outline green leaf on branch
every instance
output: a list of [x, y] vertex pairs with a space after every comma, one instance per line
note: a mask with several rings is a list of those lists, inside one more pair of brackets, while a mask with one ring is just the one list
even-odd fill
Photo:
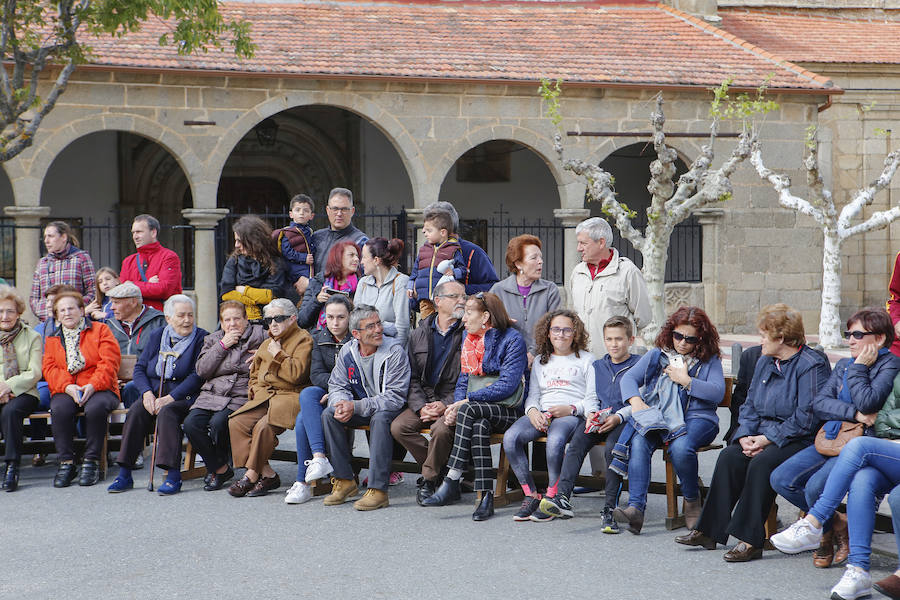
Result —
[[551, 80], [547, 78], [541, 78], [541, 84], [538, 90], [544, 102], [544, 115], [558, 128], [563, 118], [560, 111], [560, 99], [562, 79]]
[[742, 92], [733, 96], [728, 92], [734, 80], [732, 76], [725, 80], [717, 87], [711, 89], [713, 96], [710, 106], [709, 114], [713, 119], [741, 121], [745, 126], [755, 117], [769, 113], [779, 108], [779, 103], [766, 98], [767, 86], [775, 74], [769, 74], [757, 89], [755, 96]]

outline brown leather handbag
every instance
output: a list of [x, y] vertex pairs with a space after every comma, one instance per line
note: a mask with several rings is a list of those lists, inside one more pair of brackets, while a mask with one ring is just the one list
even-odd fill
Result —
[[834, 439], [827, 439], [824, 425], [820, 429], [815, 438], [814, 444], [817, 451], [824, 456], [837, 456], [845, 445], [851, 440], [862, 435], [864, 431], [864, 424], [860, 423], [845, 422], [841, 423], [840, 431]]

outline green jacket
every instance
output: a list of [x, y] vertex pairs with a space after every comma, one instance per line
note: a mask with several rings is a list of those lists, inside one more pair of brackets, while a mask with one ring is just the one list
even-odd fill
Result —
[[894, 380], [893, 387], [877, 417], [874, 427], [876, 436], [883, 438], [894, 439], [900, 438], [900, 374]]
[[11, 388], [13, 398], [25, 393], [35, 397], [39, 397], [36, 385], [42, 376], [42, 347], [41, 336], [30, 327], [25, 325], [13, 341], [20, 373], [7, 379], [3, 376], [3, 369], [0, 367], [0, 380], [6, 383]]

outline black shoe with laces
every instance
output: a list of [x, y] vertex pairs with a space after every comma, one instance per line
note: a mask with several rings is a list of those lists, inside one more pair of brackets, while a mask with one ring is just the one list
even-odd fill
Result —
[[519, 522], [529, 521], [532, 514], [537, 511], [540, 504], [540, 500], [530, 496], [526, 496], [524, 499], [518, 512], [513, 515], [513, 520]]
[[617, 534], [621, 532], [618, 524], [614, 518], [612, 510], [610, 507], [604, 507], [601, 519], [601, 532], [608, 534]]

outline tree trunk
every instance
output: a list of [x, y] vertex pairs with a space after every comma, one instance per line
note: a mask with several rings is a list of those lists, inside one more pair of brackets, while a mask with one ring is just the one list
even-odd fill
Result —
[[841, 346], [841, 321], [839, 311], [841, 299], [841, 278], [842, 262], [841, 253], [842, 241], [834, 228], [826, 226], [824, 232], [822, 298], [819, 327], [819, 333], [820, 343], [826, 348], [835, 348]]
[[665, 306], [665, 271], [667, 259], [667, 250], [670, 236], [657, 234], [648, 227], [646, 242], [642, 250], [643, 260], [643, 266], [642, 270], [647, 287], [652, 310], [652, 322], [640, 332], [646, 343], [652, 344], [666, 319]]

